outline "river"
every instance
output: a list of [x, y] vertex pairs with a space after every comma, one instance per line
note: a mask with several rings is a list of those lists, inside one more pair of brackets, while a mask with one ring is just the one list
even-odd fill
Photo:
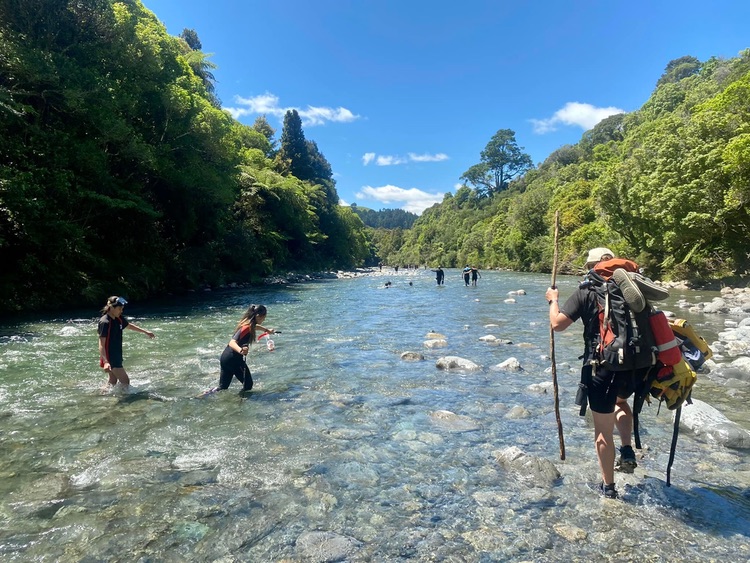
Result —
[[[750, 451], [728, 449], [681, 432], [670, 488], [664, 482], [672, 422], [670, 411], [646, 407], [642, 416], [645, 455], [634, 475], [616, 475], [621, 501], [604, 500], [594, 490], [598, 477], [590, 423], [573, 404], [582, 345], [580, 323], [555, 337], [567, 460], [560, 462], [552, 396], [528, 387], [550, 381], [548, 306], [544, 298], [547, 276], [484, 271], [477, 287], [465, 287], [458, 270], [446, 270], [446, 286], [437, 288], [430, 270], [400, 271], [396, 274], [203, 293], [126, 306], [125, 316], [157, 334], [153, 341], [131, 330], [124, 334], [125, 365], [138, 394], [101, 394], [104, 378], [97, 361], [96, 311], [70, 311], [0, 323], [0, 558], [4, 561], [481, 561], [737, 561], [750, 559]], [[237, 380], [228, 391], [199, 399], [194, 397], [218, 383], [218, 358], [248, 304], [265, 303], [269, 312], [265, 325], [279, 329], [273, 352], [255, 345], [247, 358], [256, 384], [249, 398], [240, 398]], [[513, 446], [556, 465], [562, 477], [551, 485], [530, 483], [497, 462], [497, 453]], [[747, 393], [728, 392], [701, 376], [693, 395], [719, 407], [730, 419], [747, 421]], [[723, 317], [675, 312], [687, 319], [711, 342], [722, 328]], [[456, 355], [483, 366], [476, 372], [437, 370], [437, 358]], [[708, 292], [675, 291], [663, 308], [672, 309], [678, 298], [709, 300]], [[446, 335], [447, 347], [429, 349], [423, 344], [431, 330]], [[455, 412], [467, 425], [440, 424], [439, 411]], [[513, 356], [524, 370], [510, 373], [494, 367]], [[559, 278], [563, 299], [575, 288], [575, 277]], [[491, 345], [479, 339], [490, 333], [513, 344]], [[403, 351], [421, 352], [425, 361], [403, 361]]]

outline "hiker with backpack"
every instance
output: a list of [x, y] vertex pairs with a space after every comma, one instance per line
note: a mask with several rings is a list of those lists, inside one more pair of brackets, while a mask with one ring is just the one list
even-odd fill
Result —
[[[600, 489], [606, 498], [617, 498], [614, 477], [615, 464], [614, 427], [617, 426], [622, 444], [617, 468], [624, 472], [632, 473], [637, 465], [635, 455], [631, 445], [633, 417], [627, 398], [633, 393], [635, 380], [633, 370], [612, 369], [612, 365], [600, 361], [597, 352], [600, 336], [600, 314], [602, 309], [593, 283], [587, 279], [577, 289], [560, 308], [558, 288], [548, 288], [546, 294], [550, 306], [549, 315], [551, 326], [555, 332], [562, 332], [579, 319], [583, 321], [585, 346], [581, 382], [579, 393], [586, 396], [576, 397], [583, 414], [587, 402], [593, 414], [596, 450], [602, 478]], [[587, 270], [593, 269], [596, 264], [614, 259], [614, 253], [606, 248], [595, 248], [588, 253], [586, 264]]]

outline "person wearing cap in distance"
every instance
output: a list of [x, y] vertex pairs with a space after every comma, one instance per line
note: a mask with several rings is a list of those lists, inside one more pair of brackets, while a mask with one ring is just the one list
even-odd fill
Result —
[[[588, 400], [594, 422], [595, 445], [602, 478], [601, 491], [607, 498], [618, 498], [614, 483], [615, 453], [613, 430], [616, 424], [622, 442], [621, 455], [617, 468], [624, 472], [632, 473], [636, 466], [636, 459], [631, 445], [633, 421], [632, 411], [626, 400], [633, 392], [633, 378], [629, 372], [615, 372], [596, 366], [596, 373], [589, 373]], [[591, 370], [595, 367], [590, 364], [591, 347], [588, 343], [589, 335], [599, 331], [597, 299], [595, 293], [584, 286], [580, 286], [567, 300], [561, 308], [558, 302], [559, 293], [557, 288], [547, 288], [546, 297], [549, 303], [549, 317], [552, 328], [557, 332], [563, 331], [580, 318], [584, 325], [584, 339], [586, 343], [583, 358], [583, 370]], [[593, 268], [597, 263], [614, 258], [614, 253], [608, 248], [601, 247], [590, 250], [585, 264], [587, 270]]]
[[124, 391], [128, 392], [130, 382], [129, 377], [123, 366], [122, 341], [122, 335], [125, 328], [145, 334], [151, 339], [155, 338], [155, 334], [138, 326], [124, 318], [122, 314], [127, 301], [122, 297], [110, 296], [101, 311], [103, 315], [99, 320], [98, 325], [100, 365], [108, 375], [108, 386], [111, 390], [119, 381]]

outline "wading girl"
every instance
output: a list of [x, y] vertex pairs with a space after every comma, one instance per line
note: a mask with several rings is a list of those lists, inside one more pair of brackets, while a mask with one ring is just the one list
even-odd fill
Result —
[[235, 332], [221, 356], [220, 361], [221, 368], [219, 386], [209, 392], [228, 389], [234, 376], [243, 384], [242, 392], [252, 390], [253, 382], [250, 371], [245, 361], [245, 357], [248, 353], [250, 344], [256, 340], [256, 329], [273, 334], [276, 330], [264, 328], [260, 323], [264, 322], [268, 311], [264, 305], [251, 305], [244, 314], [235, 328]]
[[111, 296], [101, 311], [103, 315], [99, 320], [98, 325], [100, 366], [108, 375], [108, 387], [103, 390], [111, 390], [119, 381], [124, 391], [129, 391], [129, 377], [123, 366], [122, 341], [122, 335], [125, 328], [145, 334], [151, 339], [155, 338], [155, 334], [137, 326], [123, 317], [122, 313], [127, 302], [123, 297]]

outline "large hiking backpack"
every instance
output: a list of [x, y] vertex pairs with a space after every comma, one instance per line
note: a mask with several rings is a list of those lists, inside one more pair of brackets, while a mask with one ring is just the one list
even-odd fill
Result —
[[650, 307], [646, 307], [637, 312], [628, 305], [622, 288], [615, 280], [615, 271], [620, 270], [638, 272], [638, 267], [634, 262], [623, 259], [613, 259], [597, 264], [586, 276], [581, 284], [595, 293], [598, 307], [598, 325], [587, 337], [588, 355], [590, 362], [612, 371], [630, 371], [647, 368], [656, 364], [656, 347], [649, 322]]
[[[637, 264], [627, 259], [614, 259], [598, 263], [587, 275], [583, 283], [596, 293], [598, 308], [598, 333], [589, 335], [589, 361], [612, 371], [630, 371], [636, 380], [633, 406], [635, 446], [640, 450], [639, 417], [644, 402], [650, 403], [653, 398], [675, 411], [672, 440], [666, 474], [666, 485], [671, 486], [671, 469], [675, 455], [682, 406], [690, 401], [693, 386], [698, 378], [695, 371], [699, 366], [691, 357], [697, 357], [700, 364], [712, 354], [705, 341], [694, 333], [685, 320], [668, 323], [664, 313], [655, 309], [640, 290], [634, 290], [634, 285], [643, 282]], [[655, 296], [660, 294], [653, 286], [647, 286]], [[586, 414], [583, 406], [580, 414]]]

